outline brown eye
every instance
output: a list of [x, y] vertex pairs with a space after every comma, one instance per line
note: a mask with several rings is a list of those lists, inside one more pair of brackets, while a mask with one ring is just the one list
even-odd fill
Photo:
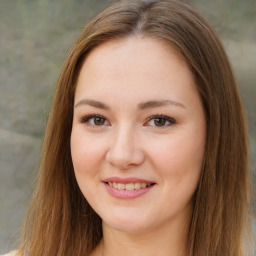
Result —
[[103, 126], [110, 125], [106, 118], [100, 115], [96, 115], [92, 114], [93, 115], [88, 115], [81, 118], [80, 121], [82, 123], [89, 125], [93, 127], [93, 126], [97, 127], [95, 126]]
[[100, 126], [105, 124], [105, 119], [100, 117], [96, 117], [93, 119], [94, 125]]
[[150, 117], [149, 117], [147, 122], [146, 122], [145, 126], [148, 126], [160, 128], [165, 128], [173, 125], [176, 124], [176, 120], [168, 116], [162, 115], [155, 115]]
[[166, 119], [161, 118], [158, 118], [154, 119], [154, 122], [155, 126], [159, 126], [157, 127], [161, 126], [159, 127], [164, 126], [165, 126], [165, 125], [167, 121]]

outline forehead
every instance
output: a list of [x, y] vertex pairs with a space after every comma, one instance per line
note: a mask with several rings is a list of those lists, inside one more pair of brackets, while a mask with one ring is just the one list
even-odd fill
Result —
[[[156, 39], [145, 37], [141, 35], [134, 36], [125, 38], [115, 39], [107, 41], [93, 49], [86, 57], [85, 61], [83, 66], [87, 66], [99, 68], [99, 65], [104, 65], [110, 67], [108, 68], [114, 67], [108, 64], [116, 64], [115, 69], [119, 71], [118, 67], [129, 66], [127, 65], [132, 64], [128, 61], [133, 58], [133, 63], [136, 64], [129, 67], [130, 68], [134, 67], [138, 67], [137, 65], [141, 64], [141, 66], [144, 70], [151, 65], [152, 68], [156, 68], [151, 64], [155, 64], [155, 66], [161, 62], [166, 65], [170, 64], [170, 59], [172, 62], [172, 64], [177, 63], [182, 65], [187, 66], [187, 64], [183, 58], [174, 48], [171, 44], [169, 44], [161, 39]], [[140, 62], [144, 57], [149, 57], [146, 61]]]
[[119, 98], [126, 99], [132, 98], [136, 95], [152, 97], [162, 97], [170, 93], [170, 89], [174, 93], [182, 95], [181, 91], [189, 93], [191, 90], [195, 93], [195, 87], [193, 77], [186, 62], [180, 57], [173, 48], [166, 43], [155, 39], [139, 37], [132, 37], [123, 39], [109, 41], [97, 47], [89, 53], [83, 64], [79, 74], [76, 92], [76, 97], [80, 98], [80, 96], [85, 95], [101, 97], [102, 96], [106, 97], [111, 91], [111, 95]]

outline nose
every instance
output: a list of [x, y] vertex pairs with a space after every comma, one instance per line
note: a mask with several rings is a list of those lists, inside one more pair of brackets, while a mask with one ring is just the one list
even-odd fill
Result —
[[135, 132], [126, 130], [124, 129], [120, 129], [119, 131], [110, 138], [111, 139], [110, 144], [108, 151], [106, 155], [106, 160], [112, 165], [117, 168], [121, 170], [126, 170], [132, 167], [140, 165], [143, 163], [145, 158], [143, 150], [141, 149], [142, 145], [141, 144], [137, 139], [135, 135]]

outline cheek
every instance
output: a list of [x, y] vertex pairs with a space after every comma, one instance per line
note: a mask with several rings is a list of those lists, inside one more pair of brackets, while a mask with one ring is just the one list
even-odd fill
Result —
[[195, 184], [197, 184], [201, 172], [204, 155], [204, 137], [199, 137], [183, 134], [175, 135], [170, 138], [160, 141], [154, 142], [154, 146], [151, 145], [151, 150], [150, 154], [152, 163], [159, 174], [165, 181], [172, 182], [175, 186], [181, 183], [189, 185], [192, 181]]
[[103, 140], [94, 138], [92, 138], [89, 136], [85, 136], [82, 134], [75, 131], [71, 133], [71, 152], [74, 169], [76, 174], [78, 173], [81, 175], [94, 175], [97, 171], [98, 170], [105, 153]]
[[73, 164], [75, 176], [79, 187], [84, 196], [92, 206], [93, 204], [93, 199], [97, 197], [98, 191], [97, 187], [100, 185], [99, 178], [101, 167], [102, 159], [104, 156], [104, 151], [102, 143], [102, 140], [96, 139], [84, 134], [83, 132], [79, 132], [74, 130], [71, 135], [71, 153]]

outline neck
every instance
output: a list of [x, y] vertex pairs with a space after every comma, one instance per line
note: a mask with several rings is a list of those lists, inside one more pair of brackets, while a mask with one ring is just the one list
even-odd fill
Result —
[[105, 223], [103, 223], [103, 238], [93, 254], [93, 256], [115, 256], [119, 255], [126, 256], [153, 256], [157, 255], [166, 256], [187, 256], [188, 254], [187, 249], [188, 239], [189, 221], [181, 224], [175, 224], [171, 225], [165, 224], [157, 229], [154, 229], [154, 231], [148, 231], [137, 233], [129, 233], [117, 230], [110, 227]]

